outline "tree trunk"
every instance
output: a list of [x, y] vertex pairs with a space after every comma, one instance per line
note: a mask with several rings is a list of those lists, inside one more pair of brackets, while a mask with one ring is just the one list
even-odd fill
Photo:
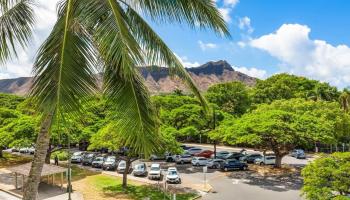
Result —
[[127, 176], [129, 172], [130, 164], [130, 160], [128, 157], [126, 160], [126, 167], [124, 172], [123, 173], [123, 181], [122, 186], [125, 190], [127, 187]]
[[281, 168], [282, 164], [282, 160], [283, 156], [279, 154], [276, 154], [275, 167], [277, 168]]
[[4, 149], [0, 148], [0, 158], [3, 158], [3, 150]]
[[51, 148], [51, 143], [50, 141], [49, 146], [47, 150], [47, 154], [45, 158], [45, 162], [46, 164], [50, 164], [51, 154], [52, 149]]
[[214, 159], [216, 159], [216, 155], [217, 151], [216, 144], [217, 143], [215, 139], [214, 141]]
[[53, 113], [51, 113], [46, 116], [45, 117], [41, 125], [41, 128], [38, 137], [37, 136], [36, 149], [30, 171], [26, 184], [24, 185], [23, 200], [37, 200], [38, 188], [40, 181], [41, 175], [47, 152], [48, 146], [49, 146], [50, 136], [49, 129], [50, 129], [53, 116]]

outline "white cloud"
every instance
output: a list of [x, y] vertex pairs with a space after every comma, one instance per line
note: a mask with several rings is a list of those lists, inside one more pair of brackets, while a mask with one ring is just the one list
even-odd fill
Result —
[[255, 67], [250, 68], [244, 67], [233, 67], [235, 70], [243, 73], [248, 75], [252, 77], [255, 77], [261, 79], [265, 79], [267, 74], [268, 73], [264, 70], [255, 68]]
[[239, 0], [222, 0], [224, 1], [224, 5], [226, 6], [235, 7], [239, 2]]
[[56, 6], [59, 0], [38, 0], [34, 7], [34, 13], [36, 17], [35, 30], [33, 36], [33, 40], [30, 44], [26, 49], [18, 49], [18, 59], [14, 59], [14, 60], [7, 63], [5, 67], [0, 66], [0, 79], [8, 78], [12, 78], [26, 76], [30, 76], [32, 70], [33, 62], [36, 53], [38, 49], [42, 43], [46, 38], [50, 32], [57, 18], [56, 10]]
[[180, 57], [180, 56], [175, 53], [174, 53], [176, 57], [177, 57], [184, 67], [189, 68], [196, 67], [200, 66], [199, 62], [195, 61], [196, 62], [190, 62], [188, 58], [185, 56]]
[[231, 8], [218, 8], [218, 9], [221, 14], [223, 18], [227, 23], [231, 22], [231, 15], [230, 17]]
[[246, 47], [247, 44], [243, 41], [239, 41], [238, 40], [237, 45], [242, 48]]
[[241, 30], [246, 30], [248, 34], [251, 34], [254, 30], [252, 26], [251, 25], [251, 19], [248, 17], [246, 16], [242, 18], [239, 18], [239, 22], [238, 25]]
[[205, 43], [200, 40], [199, 39], [198, 43], [201, 49], [201, 50], [206, 51], [208, 49], [214, 49], [218, 47], [218, 45], [213, 43]]
[[250, 43], [251, 46], [268, 52], [272, 56], [280, 60], [282, 70], [291, 73], [306, 76], [330, 83], [339, 87], [350, 85], [350, 48], [346, 45], [342, 45], [334, 46], [322, 40], [316, 40], [310, 39], [309, 34], [311, 30], [308, 26], [297, 24], [283, 24], [276, 32], [268, 34], [252, 40]]

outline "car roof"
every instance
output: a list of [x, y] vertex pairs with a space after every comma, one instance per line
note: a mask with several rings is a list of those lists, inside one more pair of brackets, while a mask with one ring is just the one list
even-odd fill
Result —
[[168, 171], [177, 171], [177, 168], [175, 167], [170, 167], [169, 166]]
[[150, 167], [160, 167], [160, 164], [156, 163], [154, 163], [150, 165], [152, 166]]

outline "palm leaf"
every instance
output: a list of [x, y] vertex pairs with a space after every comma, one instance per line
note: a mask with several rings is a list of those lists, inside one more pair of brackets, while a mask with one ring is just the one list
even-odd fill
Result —
[[32, 8], [33, 4], [32, 0], [0, 0], [0, 64], [3, 64], [14, 56], [17, 56], [17, 46], [24, 48], [26, 47], [32, 35], [34, 21], [34, 13]]
[[41, 111], [48, 113], [56, 112], [57, 114], [62, 113], [73, 113], [81, 108], [80, 104], [88, 98], [94, 91], [96, 87], [96, 82], [94, 75], [95, 52], [89, 37], [80, 26], [75, 19], [79, 5], [77, 0], [68, 0], [65, 5], [60, 5], [64, 12], [60, 13], [59, 18], [51, 33], [39, 50], [37, 58], [34, 65], [33, 71], [35, 76], [33, 86], [31, 91], [31, 95], [37, 102]]

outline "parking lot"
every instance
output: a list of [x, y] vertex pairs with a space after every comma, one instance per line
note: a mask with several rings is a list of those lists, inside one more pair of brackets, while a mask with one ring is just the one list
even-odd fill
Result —
[[[166, 162], [163, 160], [147, 161], [149, 160], [137, 160], [132, 163], [132, 168], [141, 163], [146, 163], [146, 169], [149, 173], [150, 167], [153, 163], [159, 163], [163, 172], [163, 177], [166, 176], [166, 170], [170, 167], [176, 167], [181, 179], [181, 184], [177, 184], [172, 186], [184, 188], [191, 188], [201, 192], [203, 196], [202, 198], [208, 200], [219, 200], [232, 199], [232, 197], [237, 200], [241, 199], [262, 200], [275, 199], [298, 200], [300, 199], [300, 190], [302, 183], [299, 175], [287, 176], [263, 176], [252, 170], [248, 169], [255, 165], [250, 164], [247, 171], [237, 170], [229, 172], [224, 172], [218, 169], [207, 169], [207, 173], [203, 173], [203, 166], [194, 166], [190, 163], [186, 164], [177, 164], [173, 162]], [[305, 159], [297, 159], [287, 155], [283, 160], [283, 164], [299, 168], [305, 165], [314, 158], [310, 155]], [[165, 178], [159, 180], [149, 180], [147, 176], [141, 177], [134, 177], [132, 171], [128, 178], [147, 183], [158, 184], [164, 187]], [[110, 171], [105, 171], [100, 168], [94, 168], [88, 165], [84, 166], [77, 162], [76, 165], [89, 170], [98, 171], [115, 176], [122, 176], [122, 173], [119, 173], [114, 170]], [[242, 149], [237, 148], [217, 146], [217, 151], [222, 151], [237, 152]], [[200, 148], [204, 150], [213, 150], [213, 147], [209, 145], [188, 144], [186, 145]], [[252, 150], [247, 150], [248, 154], [253, 153], [262, 153]]]

